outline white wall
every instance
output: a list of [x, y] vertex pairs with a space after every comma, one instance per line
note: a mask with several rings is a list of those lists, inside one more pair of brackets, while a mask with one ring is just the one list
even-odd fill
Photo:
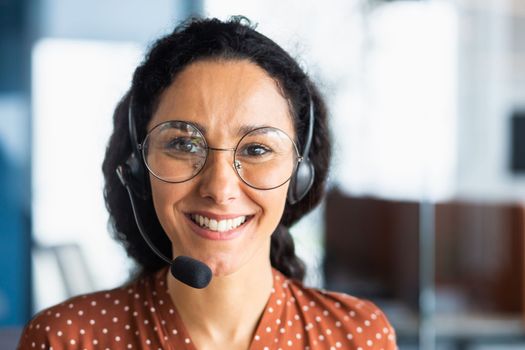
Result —
[[458, 77], [459, 91], [458, 110], [459, 114], [458, 151], [458, 160], [456, 174], [456, 195], [463, 197], [496, 200], [525, 200], [525, 175], [510, 174], [510, 115], [515, 108], [525, 108], [525, 44], [525, 13], [522, 0], [487, 0], [471, 1], [463, 0], [458, 7], [460, 22], [459, 65]]
[[41, 0], [39, 16], [39, 35], [45, 37], [57, 37], [64, 38], [129, 41], [147, 43], [173, 28], [175, 23], [185, 17], [187, 8], [184, 4], [188, 1], [176, 0], [151, 0], [147, 1], [139, 0], [93, 0], [89, 1], [79, 0]]

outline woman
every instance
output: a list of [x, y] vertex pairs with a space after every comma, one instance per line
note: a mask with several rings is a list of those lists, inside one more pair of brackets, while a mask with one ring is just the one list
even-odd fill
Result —
[[113, 131], [104, 161], [105, 197], [115, 235], [141, 269], [138, 277], [125, 286], [112, 290], [76, 297], [40, 313], [27, 325], [19, 348], [71, 349], [396, 349], [394, 331], [381, 311], [371, 303], [346, 295], [302, 287], [305, 267], [296, 256], [288, 228], [316, 206], [321, 199], [327, 176], [330, 154], [326, 108], [318, 90], [297, 64], [284, 50], [237, 17], [227, 23], [216, 20], [191, 20], [155, 43], [143, 62], [135, 72], [130, 90], [116, 108]]

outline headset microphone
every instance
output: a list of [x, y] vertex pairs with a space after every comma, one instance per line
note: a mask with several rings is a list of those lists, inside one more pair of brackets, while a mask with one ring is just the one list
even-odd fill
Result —
[[211, 270], [207, 265], [200, 261], [186, 256], [178, 256], [172, 261], [156, 248], [147, 235], [142, 225], [136, 206], [134, 194], [129, 182], [130, 172], [128, 163], [117, 167], [116, 172], [121, 182], [126, 189], [129, 196], [134, 217], [139, 231], [142, 237], [157, 256], [169, 264], [171, 273], [176, 279], [189, 286], [199, 289], [205, 288], [211, 280], [212, 276]]

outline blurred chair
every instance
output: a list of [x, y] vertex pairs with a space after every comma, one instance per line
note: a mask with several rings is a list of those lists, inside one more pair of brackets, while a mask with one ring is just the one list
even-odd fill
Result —
[[79, 245], [75, 244], [61, 244], [63, 245], [43, 246], [35, 246], [33, 249], [33, 263], [35, 307], [36, 311], [55, 304], [76, 295], [95, 291], [96, 287], [90, 270]]
[[[522, 203], [506, 202], [481, 202], [454, 200], [435, 204], [435, 237], [436, 331], [438, 336], [474, 338], [473, 325], [478, 335], [491, 334], [499, 329], [493, 325], [498, 324], [506, 329], [505, 337], [512, 336], [520, 341], [525, 339], [525, 224], [525, 212]], [[391, 319], [397, 321], [400, 333], [417, 334], [419, 287], [419, 203], [412, 201], [385, 200], [376, 198], [347, 196], [336, 189], [327, 194], [325, 211], [325, 258], [324, 267], [326, 287], [373, 300], [392, 312]]]
[[347, 196], [335, 189], [329, 193], [326, 200], [325, 215], [325, 247], [326, 251], [324, 269], [327, 288], [341, 291], [372, 299], [399, 300], [416, 311], [418, 306], [418, 251], [419, 247], [418, 230], [418, 204], [414, 202], [395, 202], [373, 198], [365, 198]]
[[464, 311], [501, 314], [518, 313], [525, 315], [524, 301], [525, 269], [525, 226], [524, 209], [521, 204], [509, 202], [493, 203], [455, 201], [444, 203], [438, 203], [436, 209], [436, 282], [438, 291], [443, 290], [455, 290], [462, 294], [465, 302]]

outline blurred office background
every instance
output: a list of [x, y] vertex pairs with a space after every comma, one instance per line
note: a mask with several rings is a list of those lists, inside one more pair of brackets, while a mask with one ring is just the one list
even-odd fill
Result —
[[385, 310], [397, 330], [400, 349], [525, 349], [525, 2], [521, 0], [342, 0], [338, 1], [220, 0], [109, 0], [0, 0], [0, 348], [11, 349], [21, 328], [34, 313], [73, 295], [117, 286], [127, 280], [132, 265], [121, 248], [110, 237], [102, 194], [101, 164], [112, 121], [112, 110], [129, 85], [132, 73], [149, 44], [191, 14], [223, 18], [241, 13], [259, 25], [258, 29], [286, 48], [317, 81], [330, 106], [335, 155], [328, 196], [322, 206], [292, 229], [300, 254], [308, 265], [307, 285], [339, 290], [373, 300]]

